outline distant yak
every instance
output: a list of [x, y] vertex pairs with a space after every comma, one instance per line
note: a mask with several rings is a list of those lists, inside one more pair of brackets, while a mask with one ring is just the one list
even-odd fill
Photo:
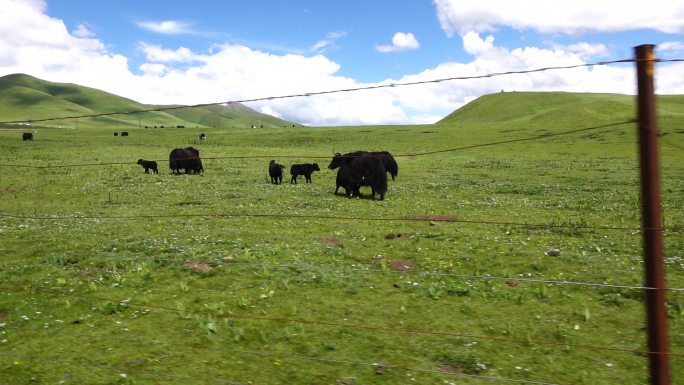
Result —
[[28, 140], [33, 141], [33, 133], [28, 132], [24, 132], [22, 136], [22, 138], [25, 142], [26, 141]]
[[298, 164], [292, 165], [290, 169], [291, 179], [291, 184], [297, 184], [297, 177], [300, 175], [304, 175], [307, 183], [312, 183], [311, 175], [315, 171], [320, 171], [319, 165], [316, 163], [310, 164]]
[[151, 169], [154, 174], [158, 174], [157, 162], [155, 161], [151, 161], [140, 159], [138, 159], [137, 164], [142, 165], [143, 168], [144, 166], [145, 172], [145, 173], [149, 173], [149, 169], [150, 171]]
[[275, 162], [275, 160], [271, 160], [269, 163], [269, 170], [268, 168], [269, 175], [271, 179], [271, 182], [277, 185], [282, 183], [283, 171], [283, 169], [286, 167]]

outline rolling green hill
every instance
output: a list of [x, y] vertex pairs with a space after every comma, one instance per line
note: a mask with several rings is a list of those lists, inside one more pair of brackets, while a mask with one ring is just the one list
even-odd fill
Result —
[[[541, 92], [501, 92], [480, 97], [452, 113], [437, 123], [454, 125], [485, 124], [520, 126], [535, 124], [542, 122], [562, 122], [575, 123], [594, 122], [606, 120], [627, 120], [633, 118], [636, 114], [636, 97], [627, 95], [591, 93]], [[684, 116], [684, 96], [657, 96], [658, 113], [661, 117]]]
[[[74, 84], [54, 83], [23, 74], [12, 74], [0, 78], [0, 121], [37, 120], [56, 117], [85, 115], [114, 112], [145, 110], [164, 107], [143, 104], [99, 90]], [[124, 115], [117, 115], [75, 120], [54, 120], [38, 124], [50, 126], [110, 127], [114, 124], [118, 127], [159, 126], [173, 127], [181, 125], [188, 127], [248, 127], [261, 123], [265, 128], [274, 127], [291, 126], [292, 123], [272, 116], [260, 113], [238, 103], [232, 103], [228, 106], [218, 105], [188, 109], [176, 109], [163, 112], [146, 112]]]

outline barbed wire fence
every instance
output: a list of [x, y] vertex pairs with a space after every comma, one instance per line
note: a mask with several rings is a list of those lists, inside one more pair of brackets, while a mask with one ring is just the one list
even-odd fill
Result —
[[[388, 87], [397, 87], [457, 80], [473, 79], [603, 65], [646, 62], [651, 63], [684, 61], [651, 59], [647, 60], [629, 59], [578, 65], [541, 68], [533, 70], [504, 72], [473, 76], [456, 77], [417, 82], [385, 84], [376, 86], [233, 101], [158, 108], [146, 110], [115, 112], [54, 118], [34, 119], [34, 123], [61, 119], [76, 119], [186, 108], [193, 108], [237, 102], [241, 103], [321, 95], [342, 92], [349, 92]], [[216, 213], [212, 214], [173, 214], [175, 218], [237, 217], [257, 219], [267, 218], [353, 220], [393, 222], [400, 221], [441, 221], [467, 224], [520, 226], [545, 228], [554, 227], [577, 227], [576, 225], [558, 225], [479, 220], [468, 220], [457, 218], [443, 218], [427, 216], [422, 218], [400, 217], [383, 217], [385, 218], [247, 213]], [[535, 344], [553, 346], [567, 346], [567, 344], [550, 341], [519, 340], [515, 339], [414, 329], [403, 329], [361, 324], [354, 325], [307, 319], [256, 317], [229, 315], [218, 315], [208, 312], [185, 310], [189, 313], [200, 315], [210, 315], [221, 318], [303, 323], [317, 326], [354, 328], [379, 332], [411, 334], [423, 334], [456, 337], [480, 338], [519, 344]], [[684, 292], [684, 288], [667, 288], [645, 285], [613, 284], [510, 277], [499, 277], [472, 275], [461, 275], [439, 272], [403, 272], [409, 274], [441, 275], [482, 280], [515, 280], [520, 282], [587, 287], [607, 287], [642, 291], [646, 292], [667, 290], [673, 292]], [[551, 137], [638, 123], [637, 118], [624, 121], [523, 138], [415, 153], [396, 154], [397, 157], [413, 157], [426, 156], [469, 149], [545, 139]], [[120, 216], [88, 215], [68, 216], [16, 215], [0, 213], [0, 218], [17, 220], [66, 221], [75, 219], [122, 220], [137, 220], [171, 217], [164, 215], [124, 215]], [[163, 312], [177, 312], [178, 309], [152, 304], [140, 304], [123, 299], [83, 295], [76, 293], [53, 290], [41, 293], [96, 302], [124, 303], [128, 306], [144, 307]], [[400, 368], [404, 370], [444, 375], [461, 376], [480, 380], [544, 385], [552, 383], [492, 376], [484, 376], [416, 368], [410, 368], [399, 365], [383, 364], [386, 368]], [[684, 353], [675, 352], [627, 349], [605, 346], [579, 345], [571, 345], [575, 348], [640, 354], [647, 356], [684, 356]], [[628, 231], [677, 231], [678, 225], [671, 229], [661, 226], [643, 226], [636, 227], [616, 226], [584, 225], [579, 227], [605, 230]], [[33, 168], [37, 169], [128, 164], [131, 162], [102, 162], [62, 165], [40, 165], [0, 164], [1, 167]], [[322, 359], [314, 357], [273, 353], [280, 357], [293, 359], [314, 360], [335, 364], [358, 365], [377, 367], [376, 363], [346, 360]], [[327, 267], [285, 264], [252, 264], [244, 266], [277, 269], [322, 269]], [[237, 155], [228, 157], [216, 157], [204, 158], [214, 160], [260, 158], [274, 157], [274, 155]], [[40, 290], [34, 287], [3, 286], [2, 290], [40, 294]], [[166, 343], [166, 345], [186, 349], [214, 349], [209, 347]], [[270, 353], [243, 350], [217, 349], [227, 352], [262, 355]], [[352, 272], [373, 273], [387, 273], [387, 270], [365, 269], [345, 269]], [[152, 378], [183, 379], [172, 376], [166, 377], [151, 373]], [[18, 124], [28, 121], [7, 121], [0, 124]], [[81, 336], [91, 338], [114, 338], [82, 334]], [[209, 380], [218, 383], [236, 383], [225, 380]], [[325, 158], [314, 156], [297, 156], [297, 158]], [[130, 343], [142, 341], [129, 339]], [[334, 267], [334, 271], [346, 270]], [[150, 340], [142, 343], [158, 343]], [[673, 142], [672, 147], [678, 148]]]

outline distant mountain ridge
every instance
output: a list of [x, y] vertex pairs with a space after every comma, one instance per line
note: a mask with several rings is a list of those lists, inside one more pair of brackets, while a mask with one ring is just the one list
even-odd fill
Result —
[[[24, 74], [13, 74], [0, 77], [0, 121], [36, 120], [48, 118], [146, 110], [175, 106], [151, 105], [144, 104], [97, 89], [70, 83], [55, 83]], [[81, 124], [97, 126], [157, 126], [173, 127], [177, 126], [196, 127], [249, 127], [259, 125], [266, 127], [278, 127], [300, 125], [273, 116], [261, 113], [239, 103], [231, 103], [227, 105], [218, 105], [126, 114], [119, 114], [83, 119]], [[49, 126], [71, 125], [70, 123], [57, 119], [39, 124]]]

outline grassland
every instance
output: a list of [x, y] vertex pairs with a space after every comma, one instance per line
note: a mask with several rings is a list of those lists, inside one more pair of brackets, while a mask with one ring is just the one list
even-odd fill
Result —
[[[35, 142], [21, 142], [21, 129], [0, 131], [0, 379], [1, 384], [176, 384], [199, 383], [279, 384], [472, 384], [490, 383], [645, 384], [648, 376], [643, 293], [643, 286], [637, 144], [634, 123], [572, 133], [565, 132], [633, 119], [634, 103], [628, 96], [506, 93], [482, 97], [436, 125], [257, 129], [223, 126], [202, 128], [210, 140], [199, 144], [196, 129], [139, 129], [132, 124], [129, 137], [114, 137], [106, 122], [81, 120], [79, 129], [38, 127]], [[669, 287], [684, 288], [684, 177], [684, 98], [659, 98], [666, 267]], [[326, 168], [333, 151], [390, 150], [401, 168], [384, 201], [333, 196], [335, 174]], [[684, 380], [684, 292], [670, 291], [668, 299], [673, 384]], [[266, 166], [271, 158], [285, 165], [318, 161], [323, 171], [314, 174], [312, 184], [270, 185]], [[171, 176], [164, 163], [171, 148], [190, 145], [200, 148], [206, 172], [202, 175]], [[144, 175], [137, 158], [160, 160], [160, 175]]]

